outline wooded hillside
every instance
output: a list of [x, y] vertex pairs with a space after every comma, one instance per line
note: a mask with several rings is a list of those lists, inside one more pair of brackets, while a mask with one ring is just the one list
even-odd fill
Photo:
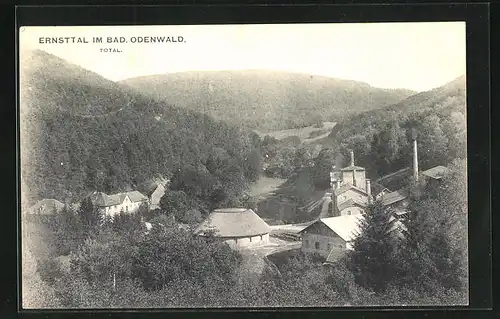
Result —
[[187, 72], [139, 77], [125, 80], [121, 82], [174, 105], [198, 111], [228, 122], [264, 132], [301, 127], [324, 121], [336, 121], [345, 116], [383, 107], [396, 103], [415, 93], [409, 90], [400, 89], [392, 90], [375, 88], [365, 83], [319, 76], [264, 70], [249, 70], [245, 71], [221, 71]]
[[356, 164], [367, 168], [373, 179], [412, 165], [412, 150], [411, 143], [413, 131], [418, 134], [419, 165], [422, 170], [437, 165], [445, 165], [457, 158], [466, 158], [466, 110], [465, 75], [443, 86], [430, 91], [417, 94], [397, 104], [378, 110], [368, 112], [351, 117], [341, 122], [333, 129], [327, 142], [346, 156], [349, 149], [353, 149], [356, 155]]
[[83, 195], [96, 190], [111, 193], [133, 187], [146, 179], [158, 176], [170, 176], [188, 169], [202, 172], [207, 177], [205, 181], [214, 189], [255, 179], [259, 168], [258, 163], [252, 163], [251, 159], [258, 162], [260, 156], [252, 156], [254, 148], [252, 139], [257, 135], [214, 120], [207, 116], [185, 109], [172, 107], [164, 102], [145, 97], [122, 86], [42, 51], [34, 51], [21, 53], [21, 151], [23, 200], [25, 204], [41, 198], [53, 198], [63, 201]]

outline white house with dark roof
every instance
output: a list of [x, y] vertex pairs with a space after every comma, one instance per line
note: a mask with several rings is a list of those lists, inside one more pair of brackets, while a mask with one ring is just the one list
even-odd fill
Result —
[[195, 229], [194, 234], [201, 236], [206, 236], [212, 233], [216, 237], [227, 243], [234, 249], [244, 248], [268, 244], [270, 229], [269, 225], [258, 216], [253, 210], [244, 208], [227, 208], [225, 209], [216, 209]]
[[142, 204], [148, 204], [148, 198], [141, 193], [137, 191], [131, 191], [127, 192], [110, 195], [101, 192], [97, 192], [92, 194], [91, 199], [93, 205], [101, 209], [104, 214], [111, 217], [121, 212], [128, 213], [132, 213], [137, 211]]

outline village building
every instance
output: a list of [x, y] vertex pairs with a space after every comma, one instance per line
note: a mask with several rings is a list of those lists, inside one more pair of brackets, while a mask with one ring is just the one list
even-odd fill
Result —
[[372, 199], [370, 180], [366, 178], [365, 168], [356, 166], [354, 160], [354, 152], [351, 151], [351, 162], [349, 166], [345, 167], [338, 171], [335, 170], [331, 172], [330, 177], [332, 192], [332, 209], [331, 214], [334, 216], [340, 216], [361, 214]]
[[386, 207], [391, 208], [397, 216], [401, 216], [405, 214], [409, 203], [408, 199], [409, 193], [409, 188], [402, 188], [402, 189], [388, 193], [384, 194], [381, 198], [382, 204]]
[[264, 221], [251, 209], [239, 208], [227, 208], [225, 209], [216, 209], [195, 229], [194, 234], [201, 236], [206, 236], [211, 234], [216, 237], [225, 242], [234, 249], [239, 249], [269, 244], [270, 226]]
[[121, 212], [128, 213], [133, 213], [137, 211], [142, 204], [148, 204], [148, 198], [141, 193], [137, 191], [129, 191], [131, 192], [117, 193], [119, 194], [108, 195], [102, 192], [96, 192], [92, 194], [91, 198], [92, 204], [100, 209], [102, 213], [107, 216], [112, 217]]
[[153, 210], [154, 209], [160, 209], [160, 201], [163, 196], [168, 188], [169, 180], [163, 178], [159, 178], [154, 180], [146, 182], [142, 184], [137, 189], [148, 198], [149, 202], [149, 208]]
[[26, 216], [27, 215], [34, 216], [40, 216], [49, 217], [54, 215], [58, 212], [62, 210], [64, 208], [64, 204], [61, 202], [57, 200], [53, 199], [42, 199], [32, 206], [25, 211]]
[[312, 253], [317, 254], [324, 258], [336, 259], [342, 256], [346, 250], [351, 249], [350, 243], [355, 237], [359, 229], [358, 225], [361, 215], [344, 215], [342, 216], [323, 218], [318, 220], [302, 230], [300, 233], [302, 236], [302, 244], [301, 251], [305, 253]]
[[[332, 263], [344, 256], [346, 252], [353, 249], [352, 242], [360, 233], [359, 223], [363, 220], [363, 215], [347, 215], [325, 218], [320, 219], [303, 229], [300, 233], [302, 236], [302, 242], [301, 251], [305, 253], [310, 253], [317, 254], [325, 259], [325, 263]], [[404, 225], [400, 221], [396, 220], [389, 231], [392, 231], [404, 229]], [[392, 216], [389, 220], [393, 221], [397, 218]], [[401, 236], [403, 233], [399, 231], [398, 236]]]

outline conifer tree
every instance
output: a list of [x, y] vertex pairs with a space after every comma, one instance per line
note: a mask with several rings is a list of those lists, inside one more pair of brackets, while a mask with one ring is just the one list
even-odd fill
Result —
[[386, 207], [380, 201], [376, 201], [369, 205], [359, 220], [359, 228], [358, 235], [353, 241], [352, 246], [353, 250], [348, 261], [349, 267], [354, 274], [358, 284], [377, 292], [384, 291], [387, 285], [394, 280], [397, 270], [396, 257], [399, 246], [399, 238], [397, 235], [396, 221], [392, 215], [392, 211]]
[[465, 180], [466, 166], [459, 162], [452, 165], [452, 174], [442, 179], [438, 186], [429, 187], [424, 184], [414, 185], [410, 194], [409, 213], [404, 222], [406, 227], [403, 252], [401, 259], [404, 263], [400, 280], [402, 284], [424, 293], [436, 290], [437, 287], [445, 289], [452, 289], [456, 291], [465, 291], [467, 284], [467, 193]]
[[54, 246], [56, 255], [66, 255], [70, 252], [77, 247], [81, 239], [82, 233], [82, 225], [80, 220], [77, 215], [72, 209], [69, 205], [65, 205], [62, 210], [56, 213], [54, 223], [51, 224], [51, 229], [54, 233], [55, 247]]
[[94, 206], [90, 198], [88, 197], [83, 200], [81, 204], [78, 212], [80, 219], [82, 223], [83, 229], [86, 234], [89, 235], [95, 231], [97, 227], [101, 224], [102, 220], [102, 215], [98, 208]]

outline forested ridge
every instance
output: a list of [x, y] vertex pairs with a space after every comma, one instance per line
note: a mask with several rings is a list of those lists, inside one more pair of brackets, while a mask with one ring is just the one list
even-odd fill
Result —
[[245, 183], [256, 178], [258, 170], [260, 157], [251, 155], [258, 151], [254, 145], [256, 135], [192, 111], [173, 107], [162, 102], [130, 91], [122, 86], [42, 51], [33, 51], [21, 53], [21, 128], [21, 174], [23, 189], [23, 202], [31, 203], [42, 198], [53, 198], [63, 201], [78, 198], [92, 191], [111, 193], [130, 189], [147, 179], [159, 176], [172, 177], [176, 172], [197, 171], [215, 190], [230, 189], [229, 185], [240, 183], [239, 188], [244, 188]]
[[[412, 139], [415, 132], [417, 137], [419, 169], [422, 171], [438, 165], [447, 166], [457, 159], [465, 159], [467, 155], [467, 128], [465, 82], [464, 75], [442, 86], [429, 91], [416, 94], [396, 104], [378, 110], [374, 110], [346, 117], [335, 126], [329, 136], [314, 143], [306, 144], [301, 143], [299, 138], [291, 137], [279, 140], [266, 135], [261, 142], [261, 152], [264, 156], [263, 161], [264, 173], [272, 177], [287, 178], [288, 182], [282, 193], [301, 206], [309, 201], [314, 189], [326, 190], [329, 186], [329, 174], [334, 164], [338, 168], [349, 165], [350, 151], [354, 151], [356, 164], [367, 169], [367, 177], [374, 180], [402, 169], [411, 167], [413, 158]], [[396, 178], [396, 182], [385, 186], [395, 190], [408, 182], [408, 174], [404, 176]], [[309, 217], [309, 213], [301, 212], [304, 217]]]
[[465, 76], [461, 76], [447, 84], [432, 90], [414, 95], [403, 101], [391, 106], [350, 117], [337, 124], [326, 143], [345, 156], [350, 149], [354, 150], [357, 164], [366, 168], [371, 176], [379, 177], [411, 165], [413, 134], [417, 134], [420, 168], [425, 169], [438, 165], [447, 165], [457, 158], [465, 158], [467, 137], [466, 132], [466, 109]]
[[220, 71], [186, 72], [145, 76], [125, 80], [120, 82], [136, 89], [140, 92], [156, 97], [180, 107], [199, 111], [230, 123], [252, 129], [260, 130], [264, 132], [308, 126], [323, 121], [337, 121], [347, 115], [356, 114], [394, 104], [416, 93], [405, 89], [385, 89], [377, 88], [361, 82], [304, 74], [265, 70], [246, 70], [242, 71]]

